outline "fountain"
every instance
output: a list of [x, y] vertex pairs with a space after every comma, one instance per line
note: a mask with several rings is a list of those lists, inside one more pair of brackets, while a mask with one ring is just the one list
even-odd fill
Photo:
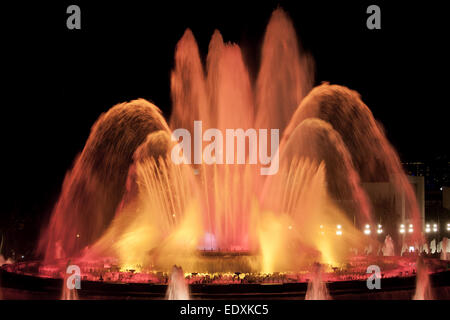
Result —
[[[359, 252], [370, 254], [381, 245], [377, 240], [362, 233], [362, 226], [375, 222], [376, 202], [383, 195], [371, 193], [371, 184], [388, 183], [391, 194], [402, 197], [404, 218], [415, 224], [414, 232], [407, 234], [409, 241], [421, 243], [421, 220], [413, 190], [402, 169], [398, 156], [370, 111], [357, 92], [342, 86], [323, 83], [313, 88], [313, 62], [311, 56], [300, 48], [291, 20], [282, 9], [276, 9], [270, 18], [262, 44], [260, 69], [255, 80], [251, 79], [239, 45], [225, 42], [217, 29], [212, 36], [204, 65], [193, 33], [188, 28], [176, 46], [174, 66], [171, 75], [172, 115], [167, 123], [157, 106], [143, 99], [117, 104], [97, 119], [82, 151], [65, 177], [60, 196], [53, 210], [49, 224], [39, 240], [38, 251], [43, 258], [41, 272], [61, 268], [64, 259], [71, 259], [84, 270], [101, 269], [115, 278], [114, 273], [125, 273], [157, 282], [161, 279], [160, 273], [171, 272], [167, 293], [168, 299], [189, 299], [182, 269], [173, 265], [182, 265], [187, 274], [221, 274], [230, 281], [236, 281], [235, 273], [239, 272], [240, 282], [262, 275], [295, 274], [313, 267], [307, 299], [328, 299], [329, 295], [322, 279], [322, 265], [352, 267], [348, 262]], [[249, 161], [254, 150], [243, 140], [245, 156], [241, 163], [233, 137], [231, 149], [219, 147], [220, 141], [206, 138], [213, 128], [221, 132], [238, 128], [247, 133], [254, 129], [260, 155], [280, 161], [277, 174], [264, 176], [259, 173], [269, 164]], [[172, 134], [180, 127], [203, 139], [193, 143], [193, 153], [179, 153], [180, 164], [172, 161], [171, 154], [178, 141]], [[394, 256], [393, 238], [387, 236], [382, 250], [384, 256]], [[279, 137], [267, 133], [277, 129], [282, 141], [277, 149], [272, 142]], [[395, 225], [397, 217], [393, 214], [384, 217], [386, 225]], [[207, 150], [214, 155], [211, 162], [199, 161]], [[63, 298], [75, 298], [77, 293], [64, 290]], [[231, 160], [226, 165], [217, 160], [222, 158]], [[96, 281], [98, 277], [83, 271]], [[199, 128], [195, 121], [203, 121]]]
[[174, 265], [172, 269], [166, 294], [166, 299], [171, 300], [189, 300], [190, 298], [189, 292], [189, 288], [186, 282], [182, 268]]
[[311, 278], [308, 283], [307, 291], [305, 296], [305, 300], [330, 300], [331, 298], [328, 291], [326, 284], [322, 279], [322, 269], [323, 267], [317, 263], [313, 265], [313, 270], [311, 274]]
[[391, 239], [390, 235], [387, 235], [385, 239], [384, 244], [382, 250], [383, 256], [394, 256], [394, 244], [392, 238]]
[[437, 252], [436, 239], [433, 239], [430, 243], [430, 250], [432, 254], [436, 253]]
[[[61, 300], [79, 300], [78, 296], [77, 289], [69, 289], [66, 284], [66, 281], [64, 281], [63, 284], [62, 291]], [[63, 279], [65, 280], [67, 279]]]
[[423, 258], [419, 257], [416, 264], [417, 269], [416, 276], [416, 290], [412, 300], [432, 300], [433, 298], [432, 290], [430, 280], [428, 267], [426, 265]]
[[449, 256], [450, 250], [450, 246], [449, 239], [445, 237], [442, 240], [441, 250], [441, 254], [440, 259], [443, 260], [450, 260], [450, 254]]

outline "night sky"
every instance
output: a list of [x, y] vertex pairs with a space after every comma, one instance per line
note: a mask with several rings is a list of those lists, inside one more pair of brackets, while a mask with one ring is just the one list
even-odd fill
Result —
[[[256, 75], [259, 63], [259, 52], [266, 25], [272, 11], [279, 5], [291, 16], [303, 47], [314, 56], [316, 64], [316, 84], [326, 81], [347, 86], [358, 91], [377, 119], [383, 124], [388, 138], [398, 151], [402, 161], [425, 160], [449, 156], [449, 120], [446, 114], [448, 85], [448, 36], [445, 13], [440, 1], [426, 1], [420, 5], [405, 1], [347, 1], [343, 4], [319, 1], [195, 1], [154, 3], [154, 1], [123, 1], [112, 4], [106, 1], [73, 1], [29, 5], [24, 2], [2, 10], [3, 30], [6, 34], [2, 41], [3, 60], [2, 121], [2, 205], [0, 211], [0, 230], [14, 230], [14, 238], [32, 245], [40, 229], [46, 222], [59, 193], [64, 176], [87, 139], [91, 127], [100, 114], [117, 103], [141, 97], [151, 101], [161, 108], [166, 116], [170, 115], [170, 77], [175, 46], [187, 27], [192, 29], [204, 59], [213, 29], [219, 29], [225, 40], [240, 43], [252, 77]], [[382, 30], [367, 30], [366, 25], [366, 7], [377, 3], [381, 8]], [[66, 29], [66, 7], [77, 3], [81, 8], [82, 30]]]

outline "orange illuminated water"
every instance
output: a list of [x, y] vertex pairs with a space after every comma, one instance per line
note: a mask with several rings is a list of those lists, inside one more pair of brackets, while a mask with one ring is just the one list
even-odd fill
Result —
[[[187, 272], [254, 270], [262, 272], [291, 271], [314, 262], [336, 265], [346, 261], [353, 247], [361, 251], [376, 240], [361, 233], [362, 225], [375, 223], [372, 200], [363, 187], [362, 182], [391, 181], [395, 192], [404, 194], [406, 217], [416, 225], [413, 237], [420, 240], [421, 221], [414, 193], [403, 172], [397, 155], [388, 142], [383, 131], [357, 93], [342, 86], [323, 84], [313, 89], [313, 59], [300, 49], [291, 20], [281, 8], [273, 11], [262, 45], [260, 69], [256, 79], [250, 77], [240, 48], [237, 44], [225, 43], [218, 30], [212, 36], [206, 61], [202, 61], [193, 33], [187, 29], [176, 47], [174, 68], [171, 75], [172, 115], [168, 124], [156, 106], [142, 99], [116, 105], [97, 120], [83, 150], [66, 176], [48, 227], [42, 235], [38, 249], [48, 261], [80, 256], [86, 261], [113, 258], [125, 269], [144, 270], [171, 270], [173, 265], [180, 265]], [[185, 128], [192, 132], [195, 120], [203, 121], [203, 129], [279, 129], [281, 140], [279, 151], [279, 172], [272, 176], [260, 176], [260, 165], [219, 164], [179, 165], [171, 162], [170, 153], [174, 143], [170, 133], [177, 128]], [[238, 259], [205, 259], [204, 250], [222, 252], [239, 251], [249, 254]], [[386, 221], [394, 223], [399, 217], [388, 216]]]

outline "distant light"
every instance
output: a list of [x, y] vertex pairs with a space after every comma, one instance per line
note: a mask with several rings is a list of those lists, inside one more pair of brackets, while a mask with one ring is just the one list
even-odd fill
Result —
[[440, 191], [443, 191], [443, 187], [442, 188], [441, 186]]
[[413, 228], [413, 224], [409, 224], [409, 228]]
[[21, 258], [24, 259], [24, 255], [22, 255]]
[[410, 246], [409, 248], [409, 252], [414, 252], [415, 249], [414, 246]]
[[426, 228], [425, 231], [426, 233], [430, 233], [431, 231], [431, 229], [430, 228]]
[[342, 235], [342, 231], [341, 230], [337, 230], [336, 233], [336, 235], [341, 236]]
[[323, 225], [320, 225], [320, 229], [323, 229]]
[[366, 229], [370, 229], [370, 225], [368, 224], [366, 224], [365, 227]]
[[171, 215], [174, 217], [176, 217], [176, 215], [174, 214]]
[[437, 224], [434, 224], [433, 227], [436, 228], [437, 228]]
[[369, 235], [370, 235], [371, 232], [370, 229], [365, 229], [364, 232], [364, 234]]
[[405, 227], [403, 223], [402, 225], [401, 223], [400, 228], [404, 228]]
[[414, 232], [413, 231], [413, 229], [411, 228], [407, 231], [410, 233]]
[[77, 234], [76, 237], [79, 238], [80, 238], [80, 234]]
[[341, 224], [337, 225], [337, 229], [341, 229], [343, 227], [340, 225]]
[[430, 228], [430, 224], [426, 224], [426, 227], [429, 228]]
[[377, 233], [379, 234], [383, 233], [382, 225], [380, 224], [378, 224], [378, 228]]
[[405, 233], [405, 229], [400, 229], [399, 233], [400, 232], [401, 233]]
[[292, 230], [292, 226], [290, 224], [288, 227], [289, 230]]

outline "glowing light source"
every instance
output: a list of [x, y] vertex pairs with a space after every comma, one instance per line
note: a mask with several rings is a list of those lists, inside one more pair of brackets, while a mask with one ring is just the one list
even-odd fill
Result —
[[403, 234], [404, 232], [405, 234], [405, 226], [406, 225], [402, 224], [401, 223], [399, 232]]
[[450, 231], [450, 223], [447, 223], [447, 231]]
[[370, 229], [370, 225], [368, 224], [366, 224], [365, 227], [364, 234], [369, 235], [370, 235], [371, 231]]
[[380, 224], [378, 224], [377, 234], [378, 233], [379, 234], [383, 233], [382, 225]]
[[76, 237], [79, 238], [80, 238], [80, 234], [77, 234]]
[[409, 252], [414, 252], [415, 249], [414, 246], [410, 246], [409, 248]]
[[290, 224], [288, 227], [289, 230], [292, 230], [292, 226]]
[[409, 227], [408, 232], [411, 233], [413, 232], [413, 224], [409, 224]]
[[437, 232], [438, 230], [437, 224], [433, 224], [433, 232]]
[[341, 236], [342, 235], [342, 231], [341, 230], [337, 230], [336, 233], [336, 235]]

